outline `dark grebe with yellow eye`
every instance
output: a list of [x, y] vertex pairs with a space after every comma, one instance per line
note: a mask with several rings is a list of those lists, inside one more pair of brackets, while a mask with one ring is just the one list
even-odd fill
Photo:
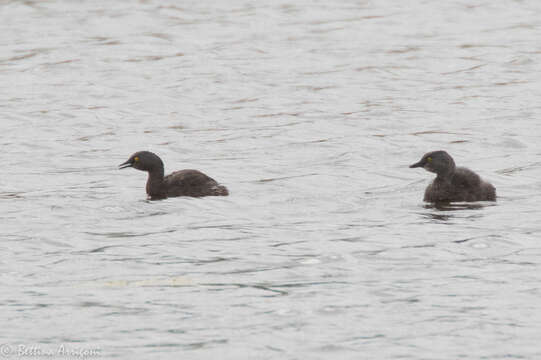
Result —
[[484, 181], [475, 172], [463, 167], [456, 167], [453, 158], [445, 151], [440, 150], [426, 153], [420, 161], [410, 166], [410, 168], [422, 167], [426, 170], [437, 174], [437, 176], [431, 184], [425, 189], [424, 201], [431, 202], [461, 202], [484, 201], [496, 201], [496, 192], [494, 186], [489, 183]]
[[125, 162], [118, 166], [121, 169], [129, 167], [148, 172], [148, 178], [146, 186], [146, 191], [150, 200], [163, 199], [169, 197], [188, 196], [192, 197], [215, 196], [226, 196], [229, 194], [226, 187], [217, 183], [215, 180], [197, 170], [182, 170], [174, 172], [164, 177], [164, 166], [162, 161], [156, 154], [146, 151], [141, 151], [135, 153]]

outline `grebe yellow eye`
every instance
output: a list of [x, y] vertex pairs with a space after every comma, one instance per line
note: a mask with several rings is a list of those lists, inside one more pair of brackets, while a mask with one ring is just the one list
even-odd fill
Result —
[[432, 161], [432, 158], [431, 157], [427, 157], [427, 161], [430, 162]]
[[138, 162], [139, 161], [139, 157], [136, 156], [134, 159], [135, 162]]

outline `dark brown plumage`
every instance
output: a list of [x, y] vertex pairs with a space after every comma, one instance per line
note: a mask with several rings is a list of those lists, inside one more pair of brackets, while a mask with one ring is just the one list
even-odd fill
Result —
[[475, 172], [463, 167], [456, 167], [453, 158], [446, 152], [441, 150], [430, 152], [424, 155], [420, 161], [410, 166], [410, 168], [421, 167], [430, 172], [436, 173], [437, 176], [431, 184], [425, 189], [424, 201], [431, 202], [461, 202], [484, 201], [496, 201], [496, 192], [494, 186], [489, 183], [484, 181]]
[[215, 196], [226, 196], [229, 194], [226, 187], [217, 183], [216, 181], [198, 170], [192, 170], [188, 169], [184, 170], [176, 171], [164, 177], [164, 166], [162, 161], [156, 154], [146, 151], [141, 151], [134, 154], [125, 162], [118, 167], [121, 169], [129, 167], [148, 172], [148, 178], [146, 186], [146, 191], [150, 199], [155, 200], [169, 197], [188, 196], [192, 197]]

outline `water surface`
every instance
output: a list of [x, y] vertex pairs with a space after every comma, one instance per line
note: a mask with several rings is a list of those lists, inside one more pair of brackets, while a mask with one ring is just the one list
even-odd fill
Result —
[[[100, 358], [267, 359], [531, 359], [540, 357], [541, 307], [539, 300], [541, 277], [539, 208], [541, 180], [541, 5], [535, 1], [418, 1], [175, 2], [176, 1], [5, 1], [0, 4], [0, 91], [2, 170], [0, 181], [0, 290], [2, 332], [0, 342], [10, 347], [9, 357], [17, 359], [20, 344], [54, 352], [62, 345], [70, 349], [99, 349]], [[422, 194], [432, 175], [420, 169], [409, 169], [426, 151], [446, 149], [460, 166], [468, 166], [497, 187], [499, 202], [441, 208], [422, 203]], [[227, 186], [232, 194], [226, 198], [145, 200], [145, 173], [115, 168], [137, 150], [152, 150], [163, 158], [167, 172], [184, 168], [198, 168]]]

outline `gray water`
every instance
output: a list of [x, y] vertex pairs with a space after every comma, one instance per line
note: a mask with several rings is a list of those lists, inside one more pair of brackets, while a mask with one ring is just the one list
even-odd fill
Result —
[[[229, 1], [148, 1], [1, 1], [0, 6], [0, 107], [2, 175], [0, 179], [0, 353], [6, 358], [245, 359], [541, 359], [541, 230], [539, 204], [541, 200], [541, 3], [537, 1]], [[423, 190], [434, 175], [408, 167], [426, 152], [445, 148], [459, 165], [470, 167], [497, 187], [498, 202], [435, 209], [422, 202]], [[153, 150], [165, 160], [166, 172], [196, 167], [230, 188], [231, 197], [179, 198], [148, 202], [144, 189], [147, 174], [130, 169], [120, 171], [116, 167], [137, 150]]]

